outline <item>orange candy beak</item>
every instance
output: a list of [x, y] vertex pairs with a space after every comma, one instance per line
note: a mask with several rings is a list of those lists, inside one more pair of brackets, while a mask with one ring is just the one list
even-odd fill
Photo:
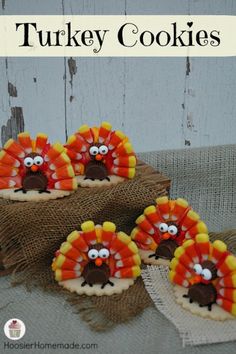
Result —
[[37, 172], [38, 170], [38, 166], [34, 165], [31, 166], [31, 171], [33, 172]]
[[163, 234], [162, 237], [163, 240], [167, 240], [172, 236], [167, 232]]
[[95, 261], [96, 266], [101, 266], [103, 262], [104, 261], [100, 258], [97, 258]]
[[189, 282], [192, 286], [193, 285], [201, 282], [202, 281], [202, 277], [199, 275], [194, 276], [191, 280], [190, 278]]
[[104, 157], [100, 154], [97, 154], [95, 157], [95, 158], [97, 161], [101, 161], [103, 158]]

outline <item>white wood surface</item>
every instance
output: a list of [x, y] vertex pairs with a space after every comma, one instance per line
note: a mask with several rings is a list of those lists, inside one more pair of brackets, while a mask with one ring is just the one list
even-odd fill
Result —
[[[110, 121], [115, 128], [122, 128], [130, 137], [137, 152], [165, 149], [174, 149], [188, 146], [192, 147], [235, 143], [236, 127], [236, 58], [70, 58], [0, 58], [0, 124], [2, 128], [2, 144], [6, 138], [17, 131], [16, 120], [11, 118], [11, 107], [22, 107], [25, 128], [33, 134], [39, 131], [46, 131], [52, 140], [60, 140], [64, 142], [67, 136], [75, 131], [83, 123], [94, 125], [105, 119]], [[9, 14], [124, 14], [220, 14], [236, 15], [236, 1], [229, 0], [94, 0], [0, 0], [0, 15]], [[8, 91], [9, 82], [17, 89], [17, 97], [12, 97]], [[8, 135], [5, 131], [8, 125]]]

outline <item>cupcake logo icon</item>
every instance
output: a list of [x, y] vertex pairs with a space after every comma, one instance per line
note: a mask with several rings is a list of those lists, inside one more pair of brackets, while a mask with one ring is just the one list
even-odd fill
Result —
[[26, 330], [24, 322], [18, 319], [11, 319], [7, 321], [4, 326], [4, 332], [7, 338], [13, 340], [17, 340], [21, 339], [24, 335]]

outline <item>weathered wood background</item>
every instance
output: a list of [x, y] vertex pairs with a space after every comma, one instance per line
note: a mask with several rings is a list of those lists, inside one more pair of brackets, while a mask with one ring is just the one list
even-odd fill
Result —
[[[105, 119], [111, 121], [115, 128], [121, 128], [128, 133], [137, 151], [147, 151], [174, 148], [203, 146], [235, 143], [236, 127], [236, 58], [231, 58], [0, 58], [0, 119], [2, 144], [10, 137], [25, 129], [34, 134], [39, 131], [47, 132], [52, 140], [58, 139], [64, 142], [67, 136], [74, 132], [83, 123], [94, 125]], [[28, 15], [59, 14], [173, 14], [236, 15], [236, 0], [230, 0], [39, 0], [0, 0], [1, 7], [0, 15], [30, 14]]]

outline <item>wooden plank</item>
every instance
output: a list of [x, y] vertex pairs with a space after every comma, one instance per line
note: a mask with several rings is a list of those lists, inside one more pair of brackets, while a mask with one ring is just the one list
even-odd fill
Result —
[[[185, 91], [184, 112], [182, 124], [182, 139], [185, 146], [197, 147], [202, 146], [226, 144], [235, 143], [235, 136], [236, 132], [235, 123], [236, 104], [235, 100], [236, 82], [236, 66], [236, 57], [224, 58], [212, 58], [189, 58], [189, 64], [185, 84]], [[221, 1], [222, 0], [210, 1], [199, 0], [195, 1], [191, 0], [189, 3], [189, 10], [191, 14], [207, 14], [218, 15], [223, 14], [232, 15], [236, 15], [236, 2], [231, 0]]]
[[[52, 140], [58, 139], [65, 142], [65, 96], [64, 81], [65, 75], [64, 58], [0, 58], [1, 75], [0, 92], [1, 97], [0, 112], [0, 117], [1, 135], [2, 145], [11, 135], [15, 138], [18, 132], [24, 129], [29, 131], [33, 135], [40, 131], [46, 132]], [[22, 2], [7, 0], [1, 10], [3, 14], [62, 14], [62, 5], [61, 1], [40, 2], [40, 7], [37, 1], [28, 1], [22, 0]]]
[[[85, 123], [92, 126], [100, 124], [102, 120], [109, 120], [115, 128], [120, 128], [122, 124], [124, 101], [124, 58], [65, 58], [66, 76], [66, 83], [65, 87], [66, 99], [66, 110], [67, 134], [69, 135], [76, 131], [80, 125]], [[102, 14], [120, 14], [125, 13], [125, 0], [120, 1], [110, 0], [112, 1], [103, 0], [98, 2], [95, 0], [83, 1], [79, 2], [75, 0], [64, 1], [64, 14], [79, 14], [83, 15]]]
[[0, 14], [11, 15], [56, 15], [60, 13], [62, 13], [62, 7], [63, 3], [62, 0], [6, 0], [0, 0]]

